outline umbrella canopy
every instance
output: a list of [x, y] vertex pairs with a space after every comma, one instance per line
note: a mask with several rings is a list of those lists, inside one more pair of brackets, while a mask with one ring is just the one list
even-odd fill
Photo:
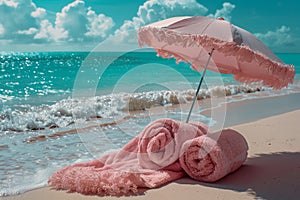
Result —
[[208, 59], [210, 52], [214, 51], [212, 55], [212, 62], [208, 63], [208, 69], [222, 73], [230, 74], [234, 74], [234, 78], [238, 81], [243, 82], [254, 82], [261, 81], [265, 85], [278, 89], [288, 86], [288, 84], [293, 82], [295, 71], [293, 66], [284, 64], [280, 59], [259, 40], [252, 34], [247, 31], [232, 24], [222, 18], [217, 19], [199, 16], [193, 17], [176, 17], [156, 22], [140, 28], [138, 33], [139, 43], [140, 47], [146, 45], [154, 48], [161, 57], [170, 58], [174, 57], [178, 62], [182, 61], [190, 63], [192, 68], [198, 71], [204, 70], [204, 65]]

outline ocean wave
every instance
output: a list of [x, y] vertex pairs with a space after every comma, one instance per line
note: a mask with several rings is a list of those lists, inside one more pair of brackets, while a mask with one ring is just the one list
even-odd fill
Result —
[[47, 178], [51, 175], [51, 171], [48, 169], [41, 169], [36, 171], [36, 173], [30, 176], [20, 177], [16, 180], [11, 179], [6, 182], [0, 190], [0, 198], [3, 197], [15, 195], [18, 195], [30, 190], [36, 189], [47, 186]]
[[[181, 104], [187, 103], [192, 100], [195, 94], [195, 90], [189, 89], [191, 90], [179, 91], [153, 91], [138, 93], [124, 93], [114, 94], [77, 99], [71, 98], [61, 100], [52, 105], [41, 105], [37, 106], [29, 105], [21, 105], [14, 108], [4, 106], [0, 114], [0, 131], [18, 131], [16, 132], [50, 129], [61, 127], [66, 127], [71, 125], [78, 121], [87, 121], [92, 119], [111, 118], [117, 116], [124, 116], [133, 111], [142, 111], [157, 106], [163, 106]], [[199, 100], [214, 97], [232, 96], [232, 95], [258, 92], [266, 89], [261, 86], [252, 84], [254, 85], [237, 85], [217, 86], [207, 89], [201, 89], [197, 98]]]

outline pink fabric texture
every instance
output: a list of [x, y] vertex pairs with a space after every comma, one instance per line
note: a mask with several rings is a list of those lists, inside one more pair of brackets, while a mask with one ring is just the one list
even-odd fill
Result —
[[214, 52], [208, 69], [218, 72], [228, 74], [234, 74], [235, 79], [241, 82], [255, 82], [262, 81], [264, 85], [279, 89], [288, 86], [288, 84], [293, 82], [295, 73], [294, 66], [283, 64], [281, 60], [277, 57], [261, 42], [253, 35], [246, 31], [224, 20], [219, 20], [206, 17], [184, 17], [182, 18], [169, 19], [164, 21], [151, 24], [140, 28], [138, 33], [139, 43], [140, 46], [148, 46], [152, 47], [157, 51], [158, 55], [167, 58], [174, 58], [179, 62], [183, 61], [192, 64], [192, 69], [199, 71], [203, 69], [208, 57], [208, 53], [214, 48]]
[[226, 129], [212, 134], [211, 134], [198, 137], [185, 142], [181, 149], [182, 153], [180, 159], [180, 165], [189, 176], [199, 181], [210, 182], [214, 182], [220, 179], [226, 175], [238, 169], [245, 161], [247, 157], [247, 153], [248, 147], [247, 143], [243, 136], [234, 130], [230, 129]]
[[[177, 121], [170, 119], [160, 119], [151, 123], [136, 137], [123, 147], [120, 151], [107, 154], [99, 159], [88, 162], [71, 165], [64, 168], [56, 172], [50, 177], [49, 182], [50, 186], [60, 189], [92, 195], [110, 195], [117, 196], [138, 193], [139, 189], [144, 188], [155, 188], [167, 183], [178, 179], [184, 176], [185, 172], [193, 178], [203, 181], [215, 181], [240, 167], [246, 158], [248, 146], [246, 142], [241, 135], [232, 130], [225, 130], [221, 134], [215, 133], [213, 134], [207, 133], [208, 127], [201, 123], [186, 123]], [[209, 136], [216, 136], [215, 141]], [[220, 135], [219, 140], [216, 139]]]
[[185, 123], [169, 119], [160, 119], [151, 123], [135, 138], [123, 147], [120, 151], [108, 154], [99, 159], [84, 163], [75, 164], [64, 168], [54, 173], [49, 180], [49, 184], [55, 188], [67, 190], [84, 194], [105, 195], [112, 195], [116, 196], [137, 193], [139, 188], [154, 188], [162, 185], [182, 177], [184, 173], [179, 163], [179, 157], [180, 149], [184, 142], [188, 140], [205, 134], [207, 130], [207, 126], [200, 123]]

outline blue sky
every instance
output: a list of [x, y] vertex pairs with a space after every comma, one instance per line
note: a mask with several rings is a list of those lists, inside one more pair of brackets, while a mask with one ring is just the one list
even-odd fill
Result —
[[275, 52], [300, 52], [300, 15], [298, 14], [300, 10], [300, 2], [293, 0], [253, 0], [249, 1], [233, 0], [127, 0], [88, 0], [84, 1], [80, 0], [0, 0], [0, 51], [90, 51], [103, 41], [108, 43], [125, 44], [136, 44], [134, 32], [141, 26], [155, 21], [174, 16], [183, 15], [200, 15], [217, 17], [222, 16], [234, 24], [243, 28], [253, 33]]

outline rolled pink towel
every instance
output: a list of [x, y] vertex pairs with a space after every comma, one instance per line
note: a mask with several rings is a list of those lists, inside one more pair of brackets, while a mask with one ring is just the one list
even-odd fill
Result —
[[140, 165], [144, 168], [157, 169], [161, 169], [172, 164], [174, 166], [174, 162], [178, 161], [179, 156], [181, 147], [186, 141], [200, 136], [206, 134], [208, 127], [204, 124], [197, 122], [198, 123], [193, 122], [189, 124], [184, 122], [177, 121], [170, 119], [159, 119], [154, 122], [149, 124], [139, 136], [138, 147], [138, 160]]
[[139, 188], [154, 188], [182, 177], [184, 173], [178, 161], [181, 147], [185, 141], [206, 134], [208, 128], [204, 124], [198, 123], [189, 124], [170, 119], [160, 119], [151, 123], [136, 137], [123, 147], [120, 151], [108, 154], [99, 159], [84, 163], [75, 164], [64, 168], [56, 172], [50, 177], [49, 182], [50, 186], [57, 188], [85, 194], [106, 195], [112, 195], [116, 196], [137, 193]]
[[198, 137], [185, 142], [181, 150], [180, 165], [189, 176], [199, 181], [210, 182], [214, 182], [220, 179], [230, 173], [236, 170], [243, 164], [247, 157], [248, 146], [246, 141], [242, 135], [234, 130], [230, 129], [226, 129], [219, 132], [213, 133]]

